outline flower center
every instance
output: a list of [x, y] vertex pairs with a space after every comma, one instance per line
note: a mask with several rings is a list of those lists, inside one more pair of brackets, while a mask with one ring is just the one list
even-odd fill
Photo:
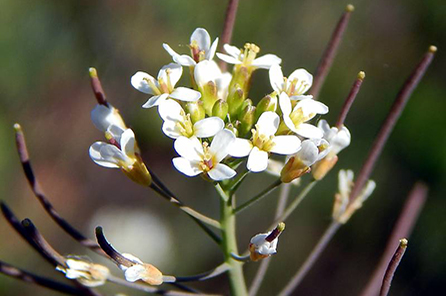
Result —
[[275, 144], [273, 141], [274, 137], [274, 135], [269, 136], [262, 134], [261, 135], [258, 131], [258, 125], [256, 125], [256, 129], [251, 129], [252, 135], [252, 144], [257, 147], [261, 150], [267, 152], [271, 151]]
[[193, 136], [194, 134], [194, 130], [192, 122], [190, 116], [190, 114], [186, 114], [183, 109], [182, 111], [181, 109], [180, 114], [183, 120], [180, 120], [176, 122], [176, 126], [177, 126], [179, 130], [182, 135], [189, 138]]
[[314, 113], [310, 113], [307, 115], [305, 115], [301, 107], [296, 110], [293, 110], [291, 114], [290, 113], [290, 118], [294, 124], [296, 128], [301, 124], [308, 121], [313, 118], [316, 114]]
[[242, 61], [245, 66], [250, 66], [258, 53], [259, 53], [260, 49], [257, 45], [250, 43], [246, 43], [244, 47], [244, 49], [242, 57], [243, 58]]
[[199, 165], [203, 172], [206, 173], [212, 169], [216, 163], [217, 163], [215, 159], [215, 155], [213, 155], [210, 151], [209, 143], [205, 142], [203, 144], [203, 152], [204, 152], [202, 160]]
[[191, 44], [190, 45], [191, 53], [192, 57], [196, 63], [198, 63], [203, 60], [205, 59], [205, 51], [204, 49], [200, 49], [196, 40], [193, 40]]
[[305, 90], [309, 85], [305, 80], [298, 81], [300, 80], [296, 78], [291, 81], [290, 80], [288, 85], [287, 84], [285, 80], [285, 85], [287, 85], [289, 89], [285, 90], [288, 95], [291, 96], [298, 96], [303, 94]]

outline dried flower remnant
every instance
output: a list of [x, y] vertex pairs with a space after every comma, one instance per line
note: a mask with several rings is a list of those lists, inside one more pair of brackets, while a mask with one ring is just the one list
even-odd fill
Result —
[[105, 284], [110, 273], [109, 269], [102, 265], [89, 262], [85, 260], [73, 257], [71, 258], [67, 258], [65, 262], [66, 267], [60, 265], [56, 267], [56, 270], [63, 272], [67, 278], [71, 279], [75, 279], [79, 281], [82, 285], [89, 287], [96, 287]]
[[122, 256], [129, 260], [133, 264], [122, 264], [118, 266], [124, 271], [124, 275], [127, 281], [132, 282], [136, 281], [141, 280], [151, 285], [161, 285], [163, 282], [163, 275], [155, 266], [143, 262], [138, 258], [132, 255], [127, 253], [123, 253]]
[[251, 238], [249, 246], [250, 258], [253, 261], [258, 261], [262, 259], [266, 258], [277, 253], [278, 238], [285, 228], [285, 223], [280, 222], [275, 229], [267, 233], [262, 233], [258, 234]]

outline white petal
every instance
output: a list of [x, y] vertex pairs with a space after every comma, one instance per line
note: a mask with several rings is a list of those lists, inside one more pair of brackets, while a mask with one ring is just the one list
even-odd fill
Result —
[[152, 82], [156, 85], [158, 84], [157, 83], [154, 78], [150, 75], [144, 72], [140, 71], [136, 72], [131, 78], [131, 83], [134, 88], [144, 93], [153, 95], [154, 93], [152, 89], [147, 82], [147, 80], [153, 81]]
[[224, 122], [221, 118], [217, 117], [208, 117], [210, 118], [206, 118], [199, 121], [194, 124], [194, 133], [197, 137], [202, 138], [211, 137], [215, 135], [224, 128]]
[[300, 89], [300, 88], [302, 82], [305, 86], [300, 92], [302, 94], [306, 92], [312, 85], [313, 80], [313, 76], [306, 70], [302, 68], [294, 71], [288, 78], [289, 81], [297, 80], [296, 88]]
[[183, 121], [183, 118], [182, 113], [184, 113], [183, 109], [179, 103], [173, 100], [169, 99], [168, 99], [160, 104], [159, 103], [158, 112], [161, 118], [165, 121]]
[[117, 125], [111, 125], [107, 128], [106, 132], [111, 135], [111, 137], [117, 141], [119, 144], [121, 141], [121, 139], [122, 135], [126, 129], [123, 128]]
[[210, 48], [206, 53], [206, 59], [208, 60], [212, 60], [214, 58], [218, 44], [219, 38], [216, 38], [212, 44]]
[[177, 139], [174, 144], [174, 147], [177, 153], [181, 156], [191, 161], [201, 161], [202, 159], [203, 151], [203, 147], [199, 140], [195, 137], [188, 138], [183, 136]]
[[188, 88], [182, 87], [178, 87], [168, 96], [170, 97], [178, 100], [185, 101], [196, 101], [201, 98], [201, 93], [197, 91]]
[[306, 138], [315, 138], [319, 139], [323, 137], [323, 133], [320, 129], [315, 126], [310, 124], [303, 123], [293, 129], [292, 130], [299, 135]]
[[138, 265], [134, 265], [128, 268], [124, 273], [126, 280], [130, 282], [134, 282], [142, 278], [142, 275], [140, 274], [144, 274], [146, 271], [145, 267], [143, 265], [137, 264]]
[[248, 155], [251, 151], [253, 147], [251, 141], [244, 139], [240, 138], [236, 138], [234, 142], [232, 144], [230, 148], [229, 153], [231, 156], [238, 157], [244, 157]]
[[195, 176], [201, 173], [203, 173], [202, 172], [198, 165], [198, 162], [190, 161], [188, 159], [181, 157], [177, 157], [172, 160], [172, 161], [175, 168], [184, 174], [191, 177]]
[[256, 147], [253, 147], [253, 148], [248, 158], [247, 167], [250, 171], [255, 172], [259, 172], [263, 171], [267, 168], [268, 162], [268, 153], [264, 151], [260, 150]]
[[293, 100], [297, 101], [298, 100], [313, 99], [313, 96], [311, 95], [298, 95], [296, 96], [291, 96], [290, 99]]
[[215, 83], [216, 78], [220, 76], [221, 72], [216, 63], [206, 60], [199, 62], [195, 67], [194, 72], [194, 77], [197, 84], [201, 87], [202, 87], [210, 81], [212, 81]]
[[100, 153], [104, 162], [115, 163], [121, 166], [123, 164], [128, 165], [132, 165], [134, 161], [133, 161], [125, 154], [115, 146], [110, 144], [108, 145], [103, 145], [100, 150]]
[[267, 111], [267, 112], [262, 113], [256, 125], [258, 132], [263, 135], [270, 136], [275, 134], [278, 128], [280, 122], [280, 118], [279, 117], [276, 113], [271, 111]]
[[294, 108], [294, 110], [299, 109], [297, 108], [302, 108], [304, 115], [307, 115], [311, 113], [320, 114], [325, 114], [329, 111], [328, 107], [324, 104], [318, 101], [311, 99], [305, 99], [300, 101], [299, 101]]
[[265, 55], [255, 59], [252, 63], [252, 66], [259, 68], [266, 69], [270, 69], [271, 66], [275, 64], [280, 64], [282, 60], [278, 57], [275, 55], [271, 54], [267, 54]]
[[89, 151], [90, 156], [93, 161], [97, 164], [104, 167], [111, 168], [119, 168], [119, 164], [118, 166], [117, 163], [113, 161], [114, 162], [105, 161], [102, 156], [100, 152], [102, 147], [105, 145], [110, 145], [103, 142], [95, 142], [94, 144], [90, 146]]
[[141, 106], [144, 108], [152, 108], [152, 107], [160, 105], [163, 102], [169, 97], [169, 94], [165, 93], [164, 93], [160, 95], [153, 96], [144, 104]]
[[288, 95], [284, 93], [281, 93], [279, 97], [279, 105], [282, 111], [284, 117], [287, 116], [289, 117], [290, 113], [291, 113], [292, 109], [291, 101]]
[[158, 81], [161, 77], [166, 83], [167, 81], [167, 74], [169, 71], [169, 76], [172, 87], [174, 87], [181, 77], [182, 75], [183, 70], [182, 66], [175, 63], [171, 63], [162, 67], [158, 74]]
[[300, 149], [301, 142], [297, 136], [289, 135], [284, 135], [282, 136], [277, 136], [273, 138], [274, 145], [270, 152], [286, 155], [294, 154], [295, 153], [299, 151]]
[[241, 62], [238, 58], [235, 58], [231, 56], [224, 54], [220, 53], [216, 53], [217, 57], [222, 60], [230, 64], [242, 64], [242, 60]]
[[241, 53], [241, 51], [238, 47], [227, 44], [223, 44], [225, 45], [223, 47], [227, 54], [228, 54], [233, 57], [238, 58]]
[[128, 156], [132, 157], [133, 156], [134, 158], [135, 152], [135, 136], [132, 130], [131, 129], [127, 129], [122, 135], [121, 138], [120, 143], [122, 151]]
[[[131, 261], [136, 264], [143, 264], [143, 261], [137, 257], [129, 253], [122, 253], [121, 255], [127, 259]], [[127, 267], [124, 268], [127, 269]]]
[[65, 262], [67, 265], [69, 269], [79, 270], [84, 271], [88, 271], [90, 267], [90, 264], [86, 262], [79, 260], [71, 259], [67, 259]]
[[216, 156], [215, 157], [217, 162], [219, 162], [227, 156], [229, 151], [232, 144], [235, 140], [235, 136], [230, 130], [226, 129], [223, 130], [216, 134], [210, 146], [210, 153], [211, 153]]
[[190, 56], [186, 55], [179, 55], [173, 58], [174, 61], [182, 66], [186, 66], [188, 67], [195, 66], [196, 64], [196, 63]]
[[176, 58], [175, 57], [180, 55], [174, 51], [168, 44], [164, 43], [162, 44], [164, 45], [162, 45], [164, 49], [168, 52], [168, 54], [172, 56], [172, 58]]
[[112, 106], [107, 107], [103, 105], [96, 105], [94, 109], [91, 112], [91, 119], [96, 128], [97, 128], [101, 131], [105, 132], [110, 125], [114, 124], [125, 128], [125, 125], [122, 119], [116, 109]]
[[209, 47], [210, 49], [211, 40], [209, 34], [205, 29], [201, 28], [197, 28], [192, 34], [190, 40], [190, 44], [193, 44], [195, 40], [200, 50], [208, 51]]
[[163, 123], [162, 130], [165, 135], [173, 139], [176, 139], [183, 135], [177, 123], [179, 122], [175, 121], [166, 121]]
[[301, 149], [297, 154], [298, 157], [305, 165], [310, 166], [315, 162], [316, 162], [319, 152], [318, 147], [310, 140], [304, 140], [301, 145]]
[[236, 175], [236, 171], [235, 171], [228, 166], [224, 164], [218, 163], [207, 173], [210, 178], [216, 181], [219, 181], [231, 178]]
[[282, 70], [280, 66], [281, 65], [276, 64], [272, 66], [271, 67], [269, 71], [269, 77], [271, 85], [274, 91], [276, 91], [279, 95], [284, 89], [284, 78]]

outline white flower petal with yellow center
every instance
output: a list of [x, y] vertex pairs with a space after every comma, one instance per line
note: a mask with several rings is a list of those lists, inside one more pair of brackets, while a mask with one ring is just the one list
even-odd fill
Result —
[[329, 156], [334, 156], [336, 155], [345, 148], [349, 146], [351, 141], [351, 135], [347, 127], [343, 125], [340, 130], [336, 127], [330, 127], [326, 120], [320, 120], [318, 123], [318, 127], [324, 132], [323, 138], [327, 140], [330, 144], [330, 149]]
[[282, 92], [279, 97], [279, 104], [283, 114], [283, 120], [286, 125], [290, 130], [299, 135], [306, 138], [322, 138], [323, 134], [322, 130], [315, 126], [307, 123], [306, 122], [312, 119], [317, 114], [324, 114], [328, 113], [328, 107], [322, 103], [309, 98], [298, 101], [294, 108], [292, 108], [291, 100], [286, 93]]
[[301, 149], [296, 153], [295, 157], [303, 164], [308, 167], [309, 167], [326, 156], [329, 151], [329, 143], [324, 139], [308, 139], [301, 142]]
[[293, 72], [288, 78], [284, 77], [280, 64], [272, 65], [269, 71], [269, 77], [272, 88], [279, 94], [285, 92], [289, 96], [291, 100], [298, 100], [302, 99], [313, 98], [313, 96], [303, 94], [311, 87], [313, 80], [313, 76], [309, 72], [304, 69], [298, 69]]
[[237, 173], [225, 164], [220, 163], [228, 154], [230, 147], [235, 140], [235, 136], [231, 131], [224, 129], [216, 134], [210, 146], [206, 142], [202, 144], [197, 137], [194, 136], [190, 138], [184, 137], [180, 137], [175, 141], [174, 146], [175, 149], [180, 156], [173, 159], [173, 164], [179, 171], [188, 176], [195, 176], [201, 173], [205, 173], [212, 179], [216, 181], [232, 178]]
[[119, 111], [110, 104], [108, 106], [100, 105], [96, 105], [94, 109], [91, 112], [91, 119], [96, 128], [105, 133], [111, 125], [115, 125], [120, 127], [123, 129], [127, 128], [122, 118], [119, 113]]
[[215, 54], [218, 43], [218, 39], [217, 37], [211, 46], [211, 39], [209, 33], [205, 29], [201, 28], [197, 28], [192, 34], [190, 38], [190, 45], [192, 56], [185, 55], [181, 55], [174, 51], [168, 44], [164, 43], [163, 47], [172, 57], [174, 61], [182, 66], [195, 66], [199, 62], [203, 60], [212, 60]]
[[217, 53], [217, 56], [222, 60], [230, 64], [243, 64], [248, 67], [267, 69], [270, 69], [272, 65], [280, 64], [282, 60], [274, 54], [267, 54], [263, 56], [256, 58], [259, 48], [251, 44], [245, 45], [245, 49], [243, 51], [236, 47], [225, 43], [224, 48], [227, 54]]
[[149, 108], [157, 106], [168, 98], [171, 98], [183, 101], [197, 101], [201, 96], [200, 92], [184, 87], [174, 87], [181, 77], [183, 71], [181, 66], [177, 64], [172, 63], [162, 67], [158, 74], [158, 78], [156, 79], [147, 73], [139, 71], [131, 77], [131, 83], [133, 87], [142, 92], [148, 94], [153, 95], [143, 106], [143, 108]]
[[[104, 167], [111, 168], [120, 168], [126, 170], [131, 170], [133, 165], [137, 159], [135, 153], [135, 135], [131, 129], [125, 129], [119, 137], [116, 145], [109, 144], [104, 142], [96, 142], [90, 147], [89, 152], [91, 159], [97, 164]], [[113, 125], [108, 128], [108, 133], [113, 134], [113, 133], [118, 134], [114, 131], [122, 130], [118, 127]]]
[[223, 120], [217, 117], [209, 117], [201, 120], [193, 124], [190, 118], [190, 115], [185, 112], [179, 103], [173, 100], [168, 99], [160, 104], [158, 110], [161, 117], [164, 121], [162, 129], [167, 136], [174, 139], [184, 136], [189, 138], [195, 136], [199, 138], [208, 137], [212, 137], [224, 128], [224, 124]]
[[299, 151], [301, 142], [300, 142], [299, 138], [293, 135], [274, 136], [279, 126], [280, 120], [279, 116], [274, 112], [269, 111], [262, 113], [256, 125], [256, 128], [252, 130], [252, 138], [249, 140], [237, 138], [232, 146], [229, 155], [236, 157], [244, 157], [249, 155], [247, 165], [248, 169], [253, 172], [260, 172], [265, 170], [268, 166], [269, 152], [285, 155], [293, 154]]

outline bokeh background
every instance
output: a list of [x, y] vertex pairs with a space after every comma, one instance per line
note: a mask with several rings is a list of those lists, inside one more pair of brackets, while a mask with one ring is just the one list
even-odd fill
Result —
[[[206, 27], [213, 39], [221, 33], [227, 1], [197, 0], [60, 1], [56, 0], [3, 0], [0, 12], [0, 196], [20, 218], [30, 217], [53, 246], [63, 254], [84, 254], [99, 262], [105, 261], [79, 246], [53, 223], [33, 196], [23, 175], [15, 149], [12, 124], [20, 121], [26, 134], [34, 168], [48, 196], [60, 213], [92, 239], [94, 226], [102, 225], [108, 238], [118, 250], [129, 252], [157, 266], [167, 274], [188, 275], [210, 269], [220, 263], [222, 259], [216, 246], [183, 214], [153, 193], [132, 183], [116, 170], [107, 170], [95, 165], [88, 157], [88, 145], [103, 137], [90, 123], [89, 114], [95, 103], [90, 87], [88, 72], [90, 65], [97, 68], [110, 102], [120, 109], [126, 121], [135, 131], [145, 158], [151, 167], [186, 203], [211, 216], [218, 217], [218, 199], [211, 185], [198, 178], [190, 179], [177, 172], [169, 163], [174, 154], [171, 141], [160, 132], [160, 119], [155, 109], [147, 110], [140, 107], [147, 98], [130, 86], [130, 76], [140, 69], [155, 75], [160, 67], [170, 62], [170, 56], [161, 48], [164, 41], [184, 53], [190, 35], [196, 27]], [[364, 286], [383, 252], [387, 239], [409, 191], [417, 180], [424, 180], [430, 187], [429, 197], [409, 242], [409, 247], [393, 283], [391, 295], [435, 295], [444, 290], [446, 237], [445, 201], [446, 161], [446, 95], [444, 50], [446, 46], [446, 8], [442, 0], [412, 1], [352, 0], [356, 8], [337, 57], [319, 99], [330, 107], [330, 112], [325, 118], [333, 124], [358, 70], [364, 70], [367, 76], [362, 89], [346, 121], [354, 139], [350, 148], [342, 153], [336, 168], [311, 194], [289, 220], [260, 295], [273, 295], [285, 284], [307, 256], [329, 222], [339, 168], [350, 168], [358, 172], [376, 133], [400, 87], [431, 43], [439, 47], [435, 60], [409, 102], [372, 175], [378, 185], [374, 194], [346, 226], [342, 227], [320, 259], [296, 291], [296, 295], [356, 295]], [[297, 0], [243, 0], [240, 5], [232, 43], [241, 47], [247, 41], [259, 44], [263, 53], [274, 53], [282, 57], [284, 74], [302, 66], [313, 73], [332, 30], [348, 1]], [[63, 281], [64, 277], [53, 270], [0, 218], [0, 259], [30, 271]], [[277, 197], [277, 192], [240, 216], [238, 232], [240, 250], [245, 249], [252, 235], [265, 231], [273, 216]], [[0, 275], [0, 295], [58, 295], [53, 292]], [[275, 178], [265, 175], [250, 175], [238, 195], [242, 202], [260, 191], [260, 184], [270, 184]], [[255, 101], [271, 91], [266, 71], [257, 71], [251, 96]], [[228, 293], [225, 276], [194, 286], [205, 291]], [[131, 296], [139, 293], [110, 285], [103, 290], [109, 293], [126, 292]], [[248, 282], [252, 279], [258, 264], [252, 263], [245, 267]], [[294, 188], [291, 195], [296, 195], [300, 189]], [[120, 272], [110, 265], [116, 275]]]

